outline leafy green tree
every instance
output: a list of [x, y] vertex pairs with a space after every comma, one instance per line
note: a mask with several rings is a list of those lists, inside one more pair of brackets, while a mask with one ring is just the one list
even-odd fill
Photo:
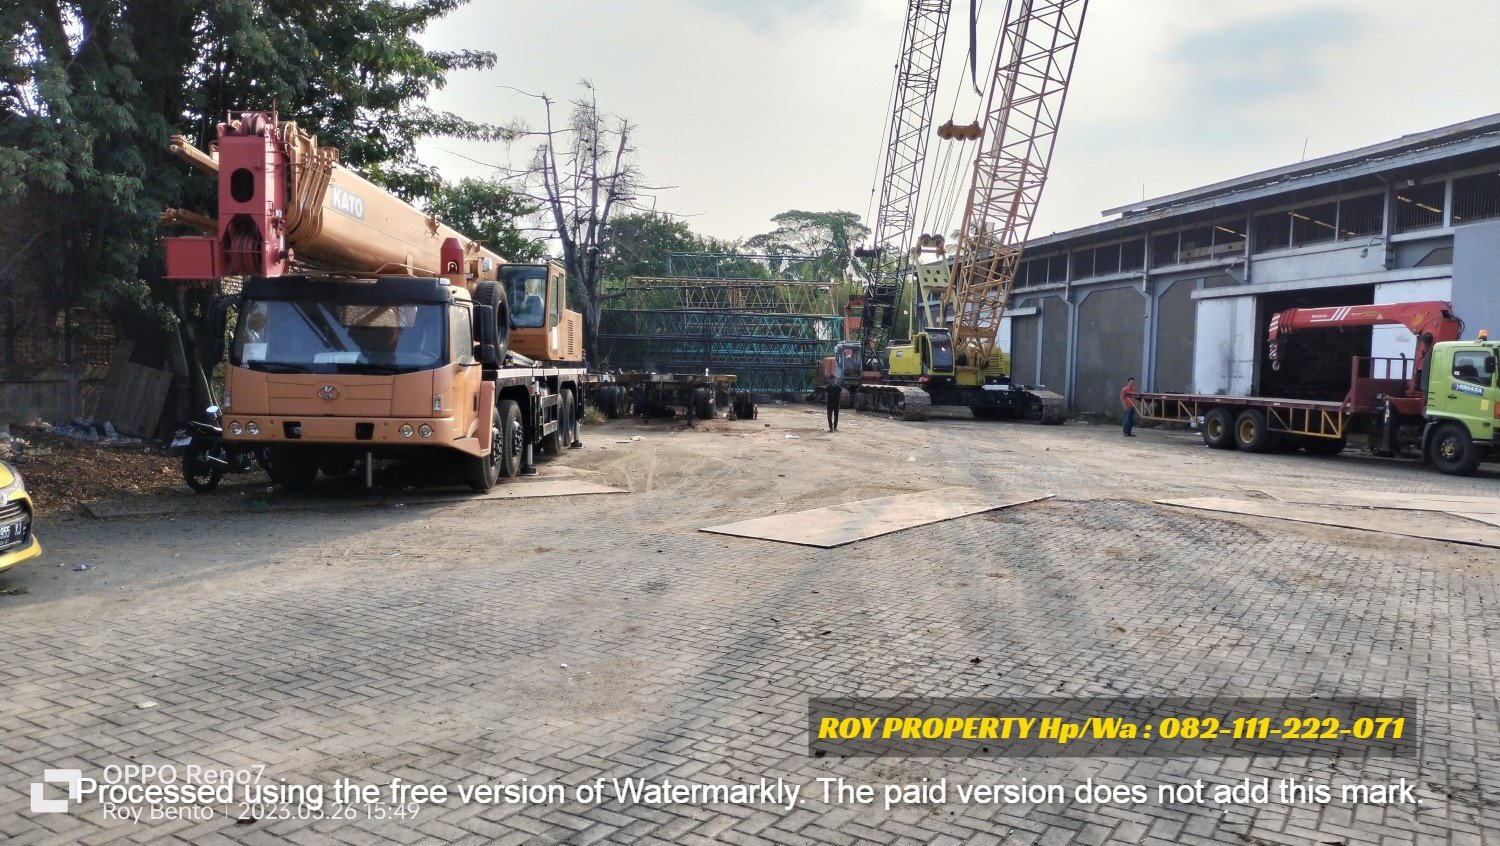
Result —
[[[166, 205], [211, 209], [213, 182], [167, 157], [167, 141], [177, 130], [202, 147], [214, 139], [215, 127], [229, 109], [271, 109], [315, 132], [323, 144], [340, 149], [343, 161], [405, 198], [417, 200], [437, 194], [436, 173], [417, 158], [414, 144], [425, 136], [508, 139], [512, 131], [429, 109], [425, 98], [454, 72], [492, 67], [493, 52], [425, 50], [415, 37], [465, 0], [335, 0], [326, 4], [289, 0], [12, 0], [0, 6], [0, 207], [28, 203], [24, 225], [36, 228], [49, 248], [37, 288], [66, 308], [80, 304], [112, 305], [118, 318], [149, 309], [148, 281], [158, 275], [155, 228]], [[178, 359], [192, 377], [195, 404], [203, 405], [217, 344], [209, 307], [214, 291], [160, 286], [182, 341]]]
[[520, 223], [538, 211], [538, 206], [521, 194], [497, 181], [466, 178], [451, 186], [444, 186], [426, 208], [445, 223], [464, 234], [481, 242], [508, 261], [524, 263], [535, 262], [547, 256], [547, 246], [543, 241], [526, 236]]
[[831, 281], [853, 279], [860, 268], [854, 255], [854, 248], [870, 235], [870, 229], [863, 224], [856, 213], [846, 211], [812, 212], [793, 209], [777, 215], [771, 220], [777, 227], [770, 232], [751, 237], [744, 243], [747, 249], [761, 251], [772, 256], [809, 255], [817, 257], [816, 266], [802, 270]]
[[697, 252], [706, 250], [707, 241], [693, 232], [686, 222], [664, 214], [648, 211], [627, 213], [614, 217], [607, 227], [600, 261], [602, 278], [610, 280], [623, 280], [636, 276], [665, 276], [668, 271], [668, 254], [675, 252]]

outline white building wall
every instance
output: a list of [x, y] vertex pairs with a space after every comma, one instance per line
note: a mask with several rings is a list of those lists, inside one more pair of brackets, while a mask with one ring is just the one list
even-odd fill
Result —
[[1194, 391], [1198, 393], [1241, 395], [1250, 393], [1253, 381], [1255, 358], [1254, 328], [1256, 308], [1255, 297], [1247, 296], [1202, 299], [1197, 302], [1196, 333], [1194, 348]]
[[[1452, 297], [1452, 282], [1450, 278], [1381, 283], [1375, 286], [1374, 304], [1385, 304], [1434, 300], [1441, 301], [1450, 301]], [[1410, 358], [1414, 355], [1416, 339], [1404, 326], [1377, 326], [1372, 329], [1371, 356], [1397, 358], [1403, 356]]]

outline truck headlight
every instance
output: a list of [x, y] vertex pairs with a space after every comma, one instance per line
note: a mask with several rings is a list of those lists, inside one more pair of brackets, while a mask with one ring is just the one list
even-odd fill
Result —
[[427, 424], [422, 424], [418, 429], [418, 434], [423, 438], [430, 438], [433, 433], [433, 430], [431, 426]]
[[257, 422], [251, 421], [246, 425], [245, 430], [249, 436], [255, 436], [259, 434], [260, 428]]
[[237, 421], [235, 421], [230, 424], [229, 430], [231, 435], [238, 436], [243, 433], [243, 426]]
[[404, 424], [397, 429], [402, 438], [410, 438], [413, 434], [413, 427], [409, 424]]

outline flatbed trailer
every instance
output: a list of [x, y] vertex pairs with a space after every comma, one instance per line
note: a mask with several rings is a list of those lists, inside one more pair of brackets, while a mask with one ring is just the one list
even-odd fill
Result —
[[737, 419], [753, 419], [757, 414], [753, 395], [737, 390], [737, 376], [730, 374], [681, 374], [646, 372], [626, 372], [590, 377], [585, 387], [585, 397], [608, 418], [615, 419], [635, 413], [650, 417], [674, 417], [678, 408], [698, 419], [713, 419], [721, 409], [731, 408]]
[[[1500, 408], [1491, 397], [1495, 395], [1494, 344], [1481, 341], [1470, 343], [1449, 342], [1438, 346], [1436, 359], [1444, 369], [1432, 373], [1429, 395], [1441, 398], [1413, 405], [1404, 393], [1411, 380], [1412, 359], [1366, 357], [1354, 358], [1350, 392], [1342, 401], [1250, 396], [1159, 392], [1141, 392], [1136, 395], [1137, 416], [1144, 422], [1186, 425], [1197, 430], [1209, 448], [1257, 453], [1302, 450], [1313, 455], [1337, 455], [1354, 437], [1363, 437], [1372, 454], [1389, 458], [1410, 451], [1434, 464], [1441, 472], [1463, 476], [1474, 471], [1483, 460], [1500, 457]], [[1488, 363], [1490, 370], [1470, 377], [1461, 369], [1449, 378], [1457, 354]], [[1459, 403], [1471, 400], [1480, 416], [1468, 415]]]
[[1185, 424], [1199, 429], [1207, 446], [1218, 449], [1238, 449], [1248, 452], [1290, 451], [1300, 448], [1312, 454], [1332, 455], [1342, 451], [1351, 436], [1364, 434], [1376, 438], [1370, 446], [1378, 452], [1384, 440], [1392, 456], [1400, 449], [1402, 427], [1421, 426], [1421, 415], [1400, 414], [1386, 402], [1386, 397], [1399, 395], [1409, 382], [1410, 359], [1363, 357], [1352, 360], [1351, 389], [1342, 401], [1270, 397], [1159, 392], [1141, 392], [1136, 395], [1137, 415], [1146, 422]]

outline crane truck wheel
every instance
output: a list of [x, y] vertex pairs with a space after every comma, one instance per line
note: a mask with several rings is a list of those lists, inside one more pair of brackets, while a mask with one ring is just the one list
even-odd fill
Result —
[[1475, 446], [1467, 429], [1460, 424], [1451, 422], [1440, 425], [1433, 434], [1428, 447], [1428, 458], [1435, 467], [1444, 474], [1465, 476], [1473, 474], [1484, 457], [1482, 450]]
[[550, 434], [544, 435], [541, 442], [541, 449], [544, 454], [551, 456], [559, 455], [567, 447], [567, 429], [568, 423], [566, 419], [568, 394], [564, 393], [558, 395], [558, 403], [556, 407], [556, 429]]
[[1217, 407], [1208, 411], [1205, 415], [1201, 433], [1205, 444], [1208, 448], [1224, 450], [1236, 448], [1235, 436], [1234, 416], [1228, 409]]
[[312, 486], [319, 472], [319, 462], [316, 456], [297, 449], [283, 447], [279, 448], [272, 447], [270, 457], [270, 474], [274, 483], [293, 491], [305, 490]]
[[1270, 451], [1273, 445], [1273, 436], [1268, 427], [1265, 413], [1257, 409], [1247, 409], [1239, 414], [1235, 421], [1234, 434], [1236, 446], [1242, 451], [1252, 453], [1264, 453]]
[[476, 305], [488, 305], [492, 307], [496, 323], [492, 326], [476, 326], [476, 337], [480, 343], [492, 343], [495, 347], [498, 361], [503, 362], [508, 352], [509, 316], [504, 293], [499, 282], [486, 281], [477, 284], [472, 295], [473, 301]]
[[501, 459], [504, 451], [504, 442], [500, 416], [497, 410], [492, 416], [489, 454], [482, 456], [464, 456], [463, 463], [465, 481], [471, 489], [480, 492], [488, 492], [498, 480]]
[[714, 415], [711, 389], [703, 387], [694, 389], [692, 396], [693, 415], [698, 419], [703, 420], [712, 419]]
[[517, 476], [519, 472], [524, 441], [524, 431], [522, 426], [520, 406], [513, 400], [502, 400], [496, 406], [495, 419], [499, 421], [502, 439], [502, 448], [497, 466], [500, 477], [509, 478]]

